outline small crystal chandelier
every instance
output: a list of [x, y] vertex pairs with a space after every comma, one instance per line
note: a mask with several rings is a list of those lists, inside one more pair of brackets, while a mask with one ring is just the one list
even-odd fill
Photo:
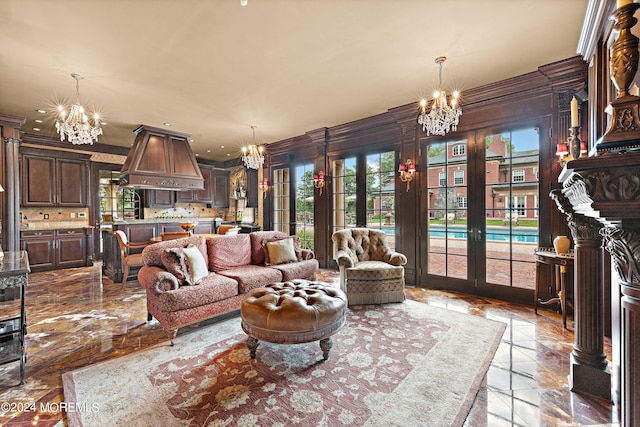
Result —
[[63, 106], [59, 104], [58, 109], [60, 118], [56, 122], [56, 129], [60, 136], [60, 140], [63, 141], [66, 135], [68, 141], [75, 145], [86, 144], [92, 144], [97, 141], [98, 136], [103, 134], [102, 128], [99, 125], [99, 118], [98, 113], [94, 114], [94, 126], [91, 125], [85, 113], [84, 107], [80, 105], [79, 98], [79, 82], [83, 77], [75, 73], [70, 75], [76, 80], [76, 103], [72, 105], [68, 117]]
[[263, 166], [265, 158], [264, 157], [264, 146], [261, 145], [259, 146], [255, 144], [255, 132], [256, 126], [251, 126], [253, 133], [253, 139], [254, 143], [248, 146], [242, 147], [243, 157], [242, 155], [242, 160], [248, 169], [258, 169]]
[[456, 132], [462, 110], [458, 103], [459, 91], [454, 91], [451, 98], [451, 105], [448, 104], [446, 92], [442, 89], [442, 64], [447, 58], [443, 56], [435, 59], [435, 61], [439, 66], [439, 84], [438, 88], [434, 93], [434, 98], [428, 113], [426, 109], [427, 103], [426, 98], [420, 101], [421, 113], [418, 117], [417, 122], [422, 125], [422, 129], [429, 135], [431, 134], [444, 136], [451, 128]]

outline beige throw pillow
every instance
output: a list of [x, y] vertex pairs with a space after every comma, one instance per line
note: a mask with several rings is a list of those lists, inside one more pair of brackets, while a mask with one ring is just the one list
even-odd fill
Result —
[[296, 255], [292, 238], [287, 238], [280, 240], [271, 242], [267, 242], [266, 246], [269, 254], [269, 260], [270, 264], [274, 265], [286, 263], [293, 262], [298, 260]]
[[189, 270], [191, 274], [191, 280], [192, 284], [196, 284], [200, 282], [203, 278], [207, 277], [209, 273], [208, 269], [207, 264], [202, 254], [198, 248], [194, 246], [190, 246], [183, 249], [184, 255], [189, 265]]

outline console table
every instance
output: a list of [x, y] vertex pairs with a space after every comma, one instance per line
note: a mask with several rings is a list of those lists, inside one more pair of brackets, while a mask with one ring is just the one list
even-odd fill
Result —
[[[572, 274], [573, 270], [574, 256], [573, 251], [566, 254], [557, 254], [553, 248], [537, 248], [535, 252], [536, 262], [536, 283], [534, 293], [534, 310], [537, 315], [538, 305], [547, 305], [553, 303], [559, 302], [561, 308], [563, 320], [563, 325], [566, 329], [567, 295], [567, 290], [566, 281], [568, 274]], [[553, 283], [552, 295], [559, 295], [546, 301], [541, 301], [538, 296], [541, 285], [541, 274], [540, 270], [541, 264], [553, 265], [555, 268], [555, 279]]]
[[28, 281], [27, 276], [30, 271], [27, 251], [12, 251], [4, 252], [4, 256], [0, 257], [0, 364], [20, 361], [20, 384], [24, 384], [24, 376], [26, 357], [24, 342], [24, 337], [26, 333], [25, 290]]

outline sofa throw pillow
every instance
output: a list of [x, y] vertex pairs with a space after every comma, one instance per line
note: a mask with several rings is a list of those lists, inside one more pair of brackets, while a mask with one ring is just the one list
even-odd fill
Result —
[[189, 272], [183, 255], [182, 248], [166, 248], [160, 255], [161, 260], [165, 270], [175, 276], [178, 281], [179, 286], [184, 285], [186, 277], [185, 274]]
[[273, 242], [279, 241], [287, 239], [293, 241], [294, 252], [295, 252], [297, 261], [302, 261], [302, 251], [300, 245], [300, 238], [297, 236], [289, 236], [281, 237], [280, 236], [267, 239], [262, 241], [263, 254], [264, 258], [264, 265], [272, 265], [273, 263], [270, 258], [269, 251], [267, 244]]
[[197, 284], [201, 280], [208, 275], [207, 264], [199, 248], [196, 245], [190, 244], [185, 248], [167, 248], [161, 256], [166, 270], [176, 277], [180, 286]]
[[293, 238], [288, 238], [280, 240], [265, 243], [267, 248], [269, 256], [269, 265], [275, 265], [287, 263], [294, 262], [298, 260], [294, 249]]
[[198, 284], [203, 278], [207, 277], [209, 273], [208, 269], [207, 264], [199, 249], [194, 245], [190, 245], [182, 250], [188, 263], [191, 281], [191, 284]]

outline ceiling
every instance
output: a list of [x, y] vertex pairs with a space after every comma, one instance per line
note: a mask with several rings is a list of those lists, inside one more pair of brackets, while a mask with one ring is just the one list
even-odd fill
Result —
[[0, 113], [26, 117], [25, 132], [55, 136], [56, 105], [63, 101], [68, 107], [75, 99], [75, 82], [71, 73], [81, 74], [80, 101], [88, 110], [100, 112], [106, 124], [98, 142], [129, 147], [134, 140], [133, 130], [140, 124], [159, 127], [171, 122], [171, 130], [191, 134], [193, 151], [200, 157], [220, 161], [239, 156], [241, 146], [252, 141], [251, 125], [256, 125], [256, 141], [268, 144], [324, 127], [329, 127], [372, 116], [429, 96], [438, 84], [437, 56], [447, 56], [442, 75], [444, 88], [462, 90], [461, 105], [464, 111], [464, 90], [537, 70], [538, 66], [574, 56], [588, 0], [250, 0], [244, 8], [238, 0], [4, 0], [0, 30]]

